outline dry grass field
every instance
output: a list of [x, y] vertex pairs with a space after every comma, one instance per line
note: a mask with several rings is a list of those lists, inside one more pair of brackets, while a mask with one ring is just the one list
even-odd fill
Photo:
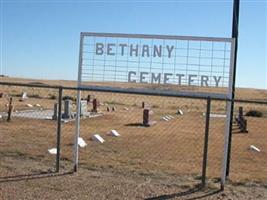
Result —
[[[80, 135], [87, 143], [86, 148], [80, 148], [79, 157], [80, 162], [78, 175], [63, 175], [72, 169], [73, 149], [75, 122], [62, 123], [61, 142], [61, 156], [60, 167], [62, 176], [50, 177], [55, 168], [55, 155], [48, 154], [48, 149], [56, 146], [56, 139], [57, 121], [14, 117], [11, 122], [6, 122], [4, 115], [0, 121], [0, 199], [18, 199], [142, 199], [159, 197], [154, 199], [197, 199], [198, 197], [210, 199], [266, 199], [267, 175], [267, 105], [237, 103], [235, 109], [236, 114], [239, 106], [243, 106], [245, 113], [250, 110], [259, 110], [265, 115], [261, 118], [247, 117], [249, 133], [240, 133], [234, 124], [233, 142], [231, 162], [231, 181], [223, 194], [218, 192], [219, 178], [221, 174], [224, 138], [225, 118], [211, 118], [210, 125], [207, 174], [209, 182], [206, 190], [199, 190], [197, 186], [200, 182], [201, 176], [205, 126], [205, 122], [206, 100], [135, 95], [118, 94], [88, 91], [84, 91], [81, 96], [85, 98], [88, 94], [94, 95], [100, 102], [99, 112], [104, 115], [98, 117], [81, 119], [81, 128]], [[54, 105], [57, 101], [57, 89], [46, 89], [0, 86], [2, 92], [13, 96], [14, 110], [18, 112], [28, 110], [52, 110]], [[237, 97], [243, 99], [267, 101], [267, 90], [241, 89], [237, 88]], [[75, 86], [75, 82], [67, 81], [49, 81], [6, 78], [2, 77], [0, 81], [6, 81], [55, 85]], [[153, 110], [152, 119], [156, 124], [150, 127], [142, 127], [142, 109], [141, 105], [143, 101]], [[225, 114], [225, 101], [212, 101], [211, 112], [218, 114]], [[93, 134], [100, 134], [106, 141], [102, 144], [90, 140]], [[7, 99], [3, 97], [0, 101], [0, 112], [7, 112]], [[122, 135], [116, 138], [106, 134], [113, 129], [117, 130]], [[63, 96], [76, 97], [76, 91], [63, 91]], [[26, 92], [30, 98], [23, 102], [19, 101], [22, 92]], [[166, 115], [171, 115], [175, 118], [167, 122], [160, 118]], [[259, 148], [261, 152], [249, 150], [249, 145], [254, 145]], [[110, 112], [106, 110], [106, 106], [115, 107], [116, 111]], [[178, 108], [183, 111], [185, 115], [176, 115]], [[93, 108], [91, 102], [87, 109]], [[34, 106], [39, 103], [41, 107]], [[192, 87], [192, 91], [198, 90]], [[26, 105], [31, 103], [33, 107]], [[75, 103], [72, 110], [75, 111]], [[29, 181], [30, 177], [35, 180]]]

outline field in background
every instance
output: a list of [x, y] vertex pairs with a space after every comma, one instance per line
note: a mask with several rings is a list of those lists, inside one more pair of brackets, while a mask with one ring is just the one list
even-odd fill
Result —
[[[201, 175], [205, 122], [206, 101], [192, 99], [119, 94], [88, 91], [82, 93], [82, 97], [86, 98], [88, 94], [95, 96], [100, 102], [99, 112], [104, 115], [94, 118], [81, 119], [81, 136], [87, 143], [86, 147], [80, 149], [80, 167], [83, 174], [85, 170], [117, 174], [122, 178], [132, 175], [148, 177], [153, 180], [164, 179], [170, 180], [174, 177], [182, 181], [182, 177], [188, 177], [192, 184], [198, 183]], [[0, 177], [30, 174], [43, 174], [53, 171], [55, 167], [55, 155], [48, 154], [48, 149], [56, 146], [56, 121], [50, 120], [43, 120], [15, 117], [9, 123], [0, 118]], [[237, 115], [238, 106], [243, 106], [245, 113], [252, 109], [260, 111], [265, 115], [261, 118], [247, 117], [249, 134], [240, 134], [234, 124], [231, 174], [231, 180], [238, 182], [253, 181], [267, 183], [267, 105], [237, 103], [235, 109]], [[52, 110], [54, 105], [57, 101], [58, 91], [54, 89], [45, 89], [1, 86], [1, 92], [14, 96], [15, 111], [48, 109]], [[211, 118], [210, 127], [207, 174], [210, 179], [217, 180], [221, 176], [224, 136], [225, 118]], [[72, 169], [73, 151], [72, 153], [74, 135], [75, 121], [62, 124], [61, 142], [62, 146], [61, 153], [61, 170], [67, 171]], [[259, 100], [267, 100], [267, 92], [263, 90], [245, 89], [237, 89], [237, 97], [242, 99]], [[153, 110], [152, 120], [157, 121], [156, 125], [146, 128], [139, 125], [142, 121], [142, 109], [141, 105], [143, 101]], [[75, 86], [75, 82], [67, 81], [48, 81], [2, 78], [1, 81], [7, 81], [40, 84]], [[212, 101], [211, 112], [218, 114], [225, 114], [225, 101]], [[106, 141], [102, 144], [91, 140], [91, 136], [96, 133], [102, 135]], [[7, 99], [0, 98], [0, 112], [6, 112]], [[63, 96], [71, 96], [74, 100], [76, 97], [76, 91], [64, 90]], [[117, 138], [106, 135], [113, 129], [117, 130], [122, 136]], [[27, 92], [29, 99], [23, 102], [19, 102], [22, 92]], [[166, 122], [160, 118], [166, 115], [171, 115], [176, 118]], [[261, 149], [260, 153], [249, 150], [249, 145], [254, 145]], [[115, 107], [116, 111], [107, 113], [106, 106]], [[176, 115], [178, 108], [183, 111], [184, 115]], [[73, 111], [75, 111], [75, 102], [73, 102]], [[92, 109], [91, 102], [87, 108]], [[27, 103], [34, 106], [30, 108]], [[197, 88], [192, 88], [193, 92]]]

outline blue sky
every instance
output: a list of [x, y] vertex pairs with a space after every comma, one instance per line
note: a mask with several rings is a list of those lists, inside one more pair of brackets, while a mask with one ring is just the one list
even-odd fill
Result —
[[[1, 32], [1, 66], [3, 74], [11, 76], [48, 79], [70, 79], [75, 80], [77, 76], [79, 37], [81, 32], [106, 32], [183, 35], [222, 37], [231, 37], [232, 15], [232, 1], [207, 1], [189, 1], [103, 1], [67, 1], [31, 0], [25, 1], [1, 0], [1, 11]], [[267, 21], [267, 1], [249, 1], [241, 0], [240, 15], [240, 26], [237, 73], [237, 87], [263, 88], [267, 89]]]

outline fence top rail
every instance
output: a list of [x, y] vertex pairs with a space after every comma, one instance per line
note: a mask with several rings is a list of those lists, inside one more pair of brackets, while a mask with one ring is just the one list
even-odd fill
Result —
[[145, 95], [158, 96], [179, 97], [199, 99], [207, 99], [209, 98], [215, 100], [229, 100], [229, 98], [224, 94], [215, 94], [207, 93], [201, 92], [203, 93], [187, 92], [178, 91], [164, 90], [143, 89], [141, 88], [124, 88], [114, 87], [92, 86], [88, 86], [72, 87], [56, 85], [36, 84], [19, 83], [5, 82], [0, 82], [0, 85], [13, 86], [27, 87], [46, 88], [51, 89], [55, 89], [76, 90], [86, 91], [107, 92], [121, 93], [130, 94], [134, 94]]
[[[93, 86], [71, 87], [58, 85], [36, 84], [23, 83], [7, 82], [0, 82], [0, 85], [10, 86], [29, 87], [43, 88], [52, 89], [61, 89], [79, 91], [77, 90], [86, 91], [108, 92], [120, 93], [133, 94], [147, 95], [156, 96], [161, 96], [176, 97], [185, 98], [202, 99], [206, 99], [211, 98], [209, 99], [213, 100], [232, 101], [224, 94], [215, 94], [205, 93], [183, 92], [178, 92], [167, 90], [163, 90], [159, 91], [151, 89], [125, 88], [104, 87], [100, 86]], [[239, 99], [235, 99], [234, 102], [245, 103], [249, 103], [262, 104], [267, 105], [267, 101], [251, 100]]]
[[93, 91], [106, 92], [111, 92], [120, 93], [133, 94], [146, 95], [157, 96], [174, 97], [200, 99], [207, 99], [209, 98], [215, 100], [229, 100], [229, 99], [226, 94], [215, 94], [200, 92], [202, 93], [190, 92], [177, 91], [167, 90], [159, 90], [139, 88], [125, 88], [113, 87], [93, 86], [81, 86], [82, 89]]
[[186, 36], [168, 35], [164, 35], [146, 34], [133, 34], [115, 33], [108, 33], [90, 32], [81, 32], [81, 36], [103, 37], [124, 38], [128, 38], [145, 39], [156, 39], [175, 40], [183, 40], [202, 41], [207, 41], [226, 42], [231, 42], [235, 40], [232, 38], [214, 37], [209, 37], [191, 36]]

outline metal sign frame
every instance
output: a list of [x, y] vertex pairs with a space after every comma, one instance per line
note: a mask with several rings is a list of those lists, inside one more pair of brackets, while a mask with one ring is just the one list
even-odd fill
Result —
[[[229, 132], [231, 113], [231, 108], [230, 104], [232, 100], [232, 95], [233, 75], [235, 55], [235, 38], [204, 37], [185, 36], [163, 35], [134, 34], [108, 33], [85, 32], [81, 32], [80, 37], [79, 59], [78, 72], [78, 88], [85, 88], [89, 90], [97, 91], [110, 92], [128, 93], [139, 94], [156, 95], [167, 96], [181, 96], [191, 98], [208, 98], [222, 100], [227, 100], [227, 116], [225, 129], [224, 144], [224, 154], [221, 179], [221, 184], [224, 185], [226, 176], [226, 171], [228, 155], [229, 136]], [[129, 88], [123, 88], [100, 86], [86, 86], [82, 84], [82, 77], [83, 55], [83, 46], [85, 37], [97, 37], [120, 38], [152, 39], [177, 40], [198, 41], [221, 42], [227, 42], [231, 43], [230, 66], [229, 73], [228, 90], [227, 94], [218, 93], [188, 92], [176, 92], [160, 90], [143, 89], [135, 88], [127, 89]], [[78, 151], [78, 142], [80, 126], [80, 113], [81, 91], [77, 90], [76, 121], [75, 131], [74, 146], [74, 171], [77, 171], [79, 154]]]

